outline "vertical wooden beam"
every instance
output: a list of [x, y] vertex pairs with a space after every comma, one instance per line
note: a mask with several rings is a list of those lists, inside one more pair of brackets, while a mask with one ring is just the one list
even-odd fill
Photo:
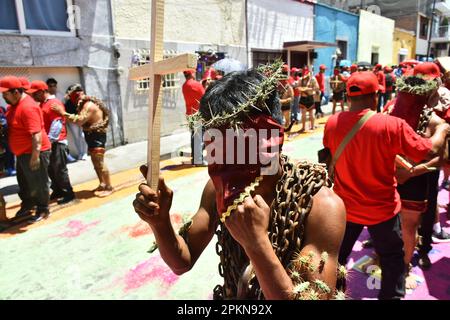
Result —
[[[151, 76], [151, 84], [149, 100], [149, 115], [148, 138], [148, 165], [149, 169], [147, 179], [147, 181], [153, 190], [157, 190], [159, 177], [160, 165], [160, 139], [161, 121], [162, 99], [162, 93], [161, 89], [162, 81], [162, 76], [155, 74], [152, 69]], [[151, 45], [150, 56], [152, 64], [163, 59], [163, 45], [164, 23], [164, 10], [165, 0], [152, 0], [151, 35]]]

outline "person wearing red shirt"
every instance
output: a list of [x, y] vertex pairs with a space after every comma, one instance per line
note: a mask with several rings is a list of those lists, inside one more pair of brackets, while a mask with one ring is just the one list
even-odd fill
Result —
[[374, 68], [374, 72], [377, 77], [380, 88], [378, 95], [378, 101], [377, 112], [381, 112], [386, 102], [384, 99], [384, 96], [386, 92], [386, 77], [382, 69], [382, 65], [381, 64], [377, 64]]
[[30, 90], [26, 92], [31, 94], [34, 100], [39, 103], [43, 114], [44, 124], [45, 130], [52, 144], [52, 148], [49, 166], [49, 176], [52, 182], [51, 188], [53, 192], [49, 199], [54, 200], [58, 200], [58, 204], [65, 204], [74, 200], [75, 196], [71, 184], [68, 172], [67, 165], [68, 147], [66, 125], [66, 118], [51, 109], [52, 105], [60, 105], [65, 110], [64, 106], [60, 100], [51, 97], [48, 86], [44, 81], [32, 81]]
[[[348, 144], [335, 165], [335, 181], [334, 192], [343, 199], [347, 212], [347, 226], [338, 261], [344, 266], [365, 225], [367, 226], [377, 253], [380, 257], [382, 276], [381, 288], [378, 299], [401, 299], [405, 293], [405, 276], [406, 272], [400, 219], [401, 203], [395, 176], [397, 155], [402, 154], [417, 161], [430, 158], [438, 152], [440, 143], [444, 140], [450, 127], [447, 125], [439, 127], [440, 134], [432, 139], [425, 139], [419, 136], [404, 120], [375, 113], [362, 127]], [[351, 103], [350, 111], [332, 116], [327, 123], [323, 143], [334, 154], [347, 135], [363, 116], [372, 110], [377, 110], [379, 85], [377, 77], [371, 72], [357, 72], [347, 80], [347, 92]]]
[[326, 77], [325, 73], [327, 69], [325, 65], [320, 65], [320, 69], [319, 73], [315, 76], [320, 89], [320, 102], [316, 102], [316, 117], [319, 118], [324, 116], [324, 112], [323, 112], [321, 107], [322, 103], [322, 100], [325, 95], [326, 85]]
[[[195, 80], [195, 70], [185, 70], [184, 75], [186, 80], [183, 85], [182, 90], [186, 105], [186, 116], [194, 115], [199, 109], [200, 101], [205, 93], [205, 89], [199, 82]], [[202, 166], [207, 164], [203, 158], [203, 128], [191, 128], [191, 147], [192, 165]]]
[[11, 150], [17, 157], [17, 178], [20, 190], [19, 195], [22, 201], [21, 208], [17, 213], [15, 217], [22, 217], [30, 215], [32, 209], [36, 206], [36, 215], [32, 218], [36, 222], [48, 217], [50, 213], [49, 206], [48, 168], [49, 162], [51, 145], [44, 128], [42, 112], [39, 107], [30, 96], [26, 95], [20, 80], [16, 77], [8, 76], [0, 79], [0, 91], [3, 95], [4, 100], [9, 104], [6, 115], [8, 126], [8, 131], [9, 143]]
[[385, 105], [390, 101], [392, 100], [392, 95], [395, 90], [395, 88], [396, 78], [391, 67], [387, 66], [384, 69], [385, 81], [386, 87], [384, 97], [384, 103]]

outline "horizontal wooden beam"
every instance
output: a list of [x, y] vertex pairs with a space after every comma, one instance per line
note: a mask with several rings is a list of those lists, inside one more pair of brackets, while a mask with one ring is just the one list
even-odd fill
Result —
[[147, 64], [142, 66], [131, 68], [129, 71], [129, 80], [140, 80], [150, 78], [152, 74], [157, 75], [164, 75], [171, 74], [183, 71], [187, 69], [196, 69], [198, 58], [196, 54], [184, 54], [171, 58], [160, 61], [153, 64]]

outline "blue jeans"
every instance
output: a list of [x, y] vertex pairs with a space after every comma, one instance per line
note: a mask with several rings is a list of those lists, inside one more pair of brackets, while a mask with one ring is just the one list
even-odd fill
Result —
[[[295, 96], [291, 105], [291, 121], [299, 121], [300, 119], [299, 104], [300, 100], [300, 96], [296, 97]], [[289, 125], [288, 123], [287, 125]]]

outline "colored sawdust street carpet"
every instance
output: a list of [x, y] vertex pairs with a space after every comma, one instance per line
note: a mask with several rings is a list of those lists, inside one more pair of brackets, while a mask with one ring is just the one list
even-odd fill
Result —
[[[215, 238], [209, 245], [191, 271], [185, 275], [177, 276], [165, 265], [158, 252], [148, 253], [153, 241], [151, 229], [137, 217], [132, 207], [138, 182], [126, 185], [110, 199], [86, 199], [70, 207], [55, 212], [48, 221], [24, 228], [18, 228], [0, 233], [0, 299], [189, 299], [199, 300], [211, 299], [214, 287], [222, 282], [218, 270], [219, 260], [215, 251]], [[173, 163], [163, 166], [163, 172], [175, 195], [172, 209], [173, 215], [172, 220], [179, 227], [198, 207], [202, 190], [208, 178], [206, 169], [179, 169], [183, 167]], [[424, 273], [415, 267], [414, 271], [423, 280], [417, 289], [409, 294], [405, 299], [450, 299], [450, 244], [435, 245], [430, 258], [434, 264], [431, 270]], [[356, 245], [349, 264], [349, 295], [351, 299], [368, 299], [377, 297], [378, 290], [370, 277], [352, 268], [354, 262], [372, 254], [371, 250], [362, 249], [361, 242], [368, 237], [365, 231]], [[303, 135], [286, 144], [285, 151], [294, 158], [315, 160], [317, 152], [320, 148], [322, 136], [320, 130], [316, 133]], [[442, 191], [440, 201], [445, 204], [448, 200], [448, 192]], [[124, 178], [139, 174], [135, 170], [123, 174]]]

